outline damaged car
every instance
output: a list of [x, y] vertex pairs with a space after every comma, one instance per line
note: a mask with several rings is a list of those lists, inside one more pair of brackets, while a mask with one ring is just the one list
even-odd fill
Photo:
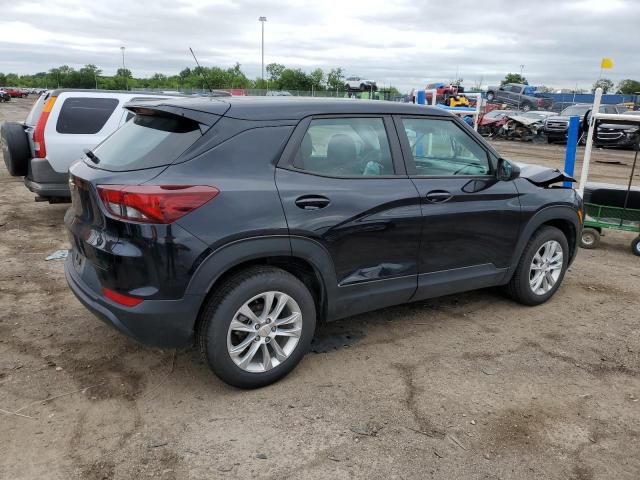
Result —
[[531, 111], [529, 112], [516, 112], [505, 116], [502, 125], [495, 135], [495, 137], [503, 138], [511, 140], [530, 141], [542, 141], [545, 119], [556, 114], [549, 112], [545, 112]]

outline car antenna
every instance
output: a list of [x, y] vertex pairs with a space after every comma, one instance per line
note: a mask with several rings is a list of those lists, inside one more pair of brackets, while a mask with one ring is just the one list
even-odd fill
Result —
[[205, 83], [210, 93], [214, 93], [205, 75], [203, 70], [198, 61], [192, 48], [190, 46], [189, 49], [199, 69]]

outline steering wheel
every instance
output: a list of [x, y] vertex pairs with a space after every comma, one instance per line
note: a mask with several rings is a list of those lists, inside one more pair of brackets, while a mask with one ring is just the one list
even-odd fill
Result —
[[477, 167], [477, 165], [472, 163], [468, 163], [470, 164], [466, 164], [462, 167], [453, 173], [453, 175], [457, 175], [461, 172], [465, 170], [470, 167]]

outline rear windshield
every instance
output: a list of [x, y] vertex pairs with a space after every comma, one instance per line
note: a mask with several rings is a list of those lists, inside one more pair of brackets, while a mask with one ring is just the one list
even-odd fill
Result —
[[159, 116], [152, 116], [137, 114], [92, 151], [97, 158], [92, 159], [88, 158], [86, 162], [93, 165], [97, 162], [97, 168], [112, 171], [120, 171], [135, 170], [156, 167], [170, 164], [176, 159], [202, 135], [197, 123], [187, 119]]
[[110, 98], [73, 97], [65, 99], [60, 111], [56, 126], [56, 132], [63, 134], [95, 134], [101, 130], [119, 103], [118, 99]]

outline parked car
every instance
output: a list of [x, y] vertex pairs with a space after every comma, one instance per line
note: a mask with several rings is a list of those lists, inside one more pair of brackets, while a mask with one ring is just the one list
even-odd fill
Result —
[[[577, 116], [581, 118], [578, 136], [580, 143], [584, 143], [584, 138], [588, 129], [588, 114], [592, 108], [592, 104], [576, 104], [565, 108], [559, 115], [550, 117], [545, 120], [543, 131], [547, 138], [548, 143], [562, 142], [566, 143], [569, 125], [569, 120], [571, 116]], [[600, 110], [601, 113], [622, 113], [616, 105], [601, 105]]]
[[[449, 97], [457, 95], [464, 92], [464, 87], [456, 85], [448, 84], [440, 82], [435, 83], [431, 83], [426, 85], [425, 90], [436, 90], [436, 103], [444, 103]], [[432, 92], [427, 91], [425, 95], [427, 104], [432, 104]]]
[[11, 97], [4, 89], [0, 88], [0, 102], [7, 102], [11, 100]]
[[492, 102], [498, 102], [513, 106], [524, 111], [535, 109], [543, 110], [552, 108], [553, 100], [543, 94], [535, 92], [535, 87], [522, 84], [509, 83], [501, 86], [489, 86], [486, 95], [487, 101]]
[[371, 90], [376, 91], [377, 87], [376, 82], [372, 80], [363, 79], [362, 77], [352, 77], [346, 78], [344, 88], [348, 91], [367, 91]]
[[507, 121], [507, 116], [517, 112], [514, 110], [506, 110], [494, 109], [480, 116], [478, 124], [478, 132], [484, 136], [491, 136], [496, 135], [502, 126]]
[[267, 91], [266, 94], [266, 96], [292, 96], [292, 94], [290, 92], [286, 91]]
[[37, 195], [37, 199], [53, 202], [66, 201], [70, 198], [68, 179], [68, 169], [71, 164], [82, 156], [84, 149], [94, 147], [129, 119], [133, 114], [122, 109], [127, 102], [148, 99], [171, 98], [153, 93], [58, 89], [45, 93], [36, 101], [24, 123], [5, 122], [0, 130], [6, 167], [11, 175], [23, 177], [26, 187]]
[[393, 305], [489, 286], [504, 285], [515, 300], [527, 305], [538, 305], [553, 297], [575, 255], [581, 230], [581, 199], [573, 189], [561, 187], [567, 176], [555, 169], [509, 163], [459, 119], [441, 109], [404, 103], [301, 98], [287, 99], [258, 97], [241, 99], [179, 99], [126, 107], [137, 115], [69, 169], [73, 203], [64, 220], [73, 247], [65, 264], [67, 282], [80, 301], [102, 320], [135, 339], [148, 344], [175, 347], [197, 343], [212, 370], [227, 383], [250, 389], [277, 381], [294, 368], [308, 349], [317, 324]]
[[11, 96], [9, 97], [16, 98], [24, 98], [28, 96], [28, 92], [22, 89], [15, 87], [4, 87], [5, 92]]
[[[607, 147], [630, 148], [637, 147], [640, 141], [640, 125], [636, 123], [623, 124], [605, 120], [598, 122], [594, 137], [594, 144], [598, 147]], [[640, 111], [625, 111], [624, 114], [627, 115], [640, 116]]]

